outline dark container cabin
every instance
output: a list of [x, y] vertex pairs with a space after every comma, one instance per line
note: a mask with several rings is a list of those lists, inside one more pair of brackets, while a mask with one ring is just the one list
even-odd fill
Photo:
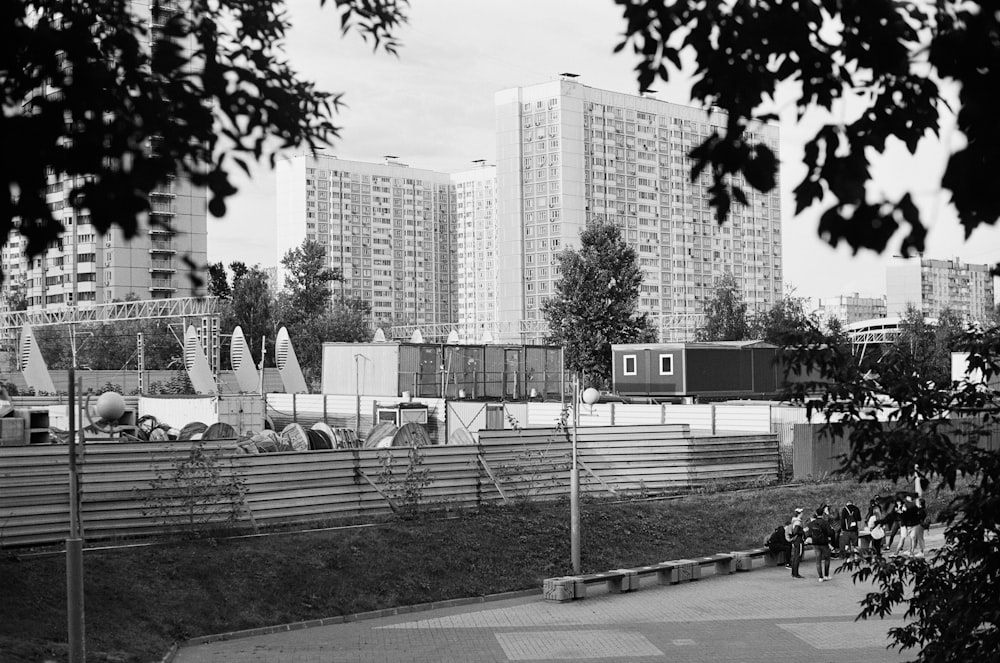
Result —
[[627, 397], [643, 397], [653, 399], [693, 398], [705, 400], [729, 398], [760, 398], [773, 396], [779, 387], [779, 373], [776, 361], [778, 346], [761, 341], [717, 341], [713, 342], [687, 342], [652, 344], [612, 344], [613, 362], [613, 385], [615, 393]]

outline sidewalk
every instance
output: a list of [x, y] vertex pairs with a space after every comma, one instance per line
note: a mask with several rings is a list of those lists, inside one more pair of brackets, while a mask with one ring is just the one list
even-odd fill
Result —
[[[175, 656], [174, 663], [210, 663], [455, 662], [549, 661], [553, 660], [710, 662], [835, 661], [839, 663], [899, 662], [913, 656], [886, 650], [888, 628], [902, 623], [900, 618], [854, 622], [861, 599], [872, 587], [854, 584], [848, 575], [834, 574], [832, 581], [818, 584], [811, 554], [802, 566], [803, 580], [791, 579], [787, 568], [757, 568], [752, 571], [672, 586], [644, 584], [641, 591], [623, 594], [601, 594], [564, 604], [545, 602], [540, 595], [474, 604], [182, 647]], [[942, 543], [943, 530], [936, 528], [926, 534], [929, 549]]]

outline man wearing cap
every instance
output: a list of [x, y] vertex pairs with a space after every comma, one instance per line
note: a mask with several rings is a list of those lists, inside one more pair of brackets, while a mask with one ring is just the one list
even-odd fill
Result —
[[800, 562], [804, 551], [804, 533], [801, 516], [802, 509], [796, 509], [793, 518], [786, 529], [787, 537], [791, 547], [790, 560], [791, 577], [798, 579], [804, 578], [799, 573]]
[[828, 520], [829, 510], [825, 503], [816, 509], [815, 514], [809, 521], [805, 527], [807, 534], [807, 543], [810, 541], [816, 553], [816, 565], [819, 582], [830, 581], [831, 542], [834, 535], [833, 530]]

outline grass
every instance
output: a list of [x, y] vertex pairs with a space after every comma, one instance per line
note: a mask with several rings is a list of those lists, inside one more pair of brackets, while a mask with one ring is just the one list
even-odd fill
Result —
[[[388, 522], [374, 526], [234, 539], [203, 539], [85, 553], [85, 605], [88, 661], [122, 663], [159, 661], [173, 642], [209, 634], [441, 600], [527, 589], [540, 589], [543, 579], [570, 573], [568, 505], [562, 502], [489, 508], [448, 519], [421, 518]], [[825, 501], [835, 508], [849, 497], [864, 508], [873, 493], [887, 494], [894, 486], [848, 482], [830, 482], [739, 491], [695, 494], [675, 499], [614, 503], [586, 502], [582, 507], [581, 549], [584, 571], [598, 571], [760, 546], [764, 538], [798, 506], [810, 511]], [[66, 660], [65, 558], [62, 554], [30, 555], [0, 554], [0, 660], [11, 663]], [[947, 495], [931, 496], [931, 516], [946, 504]]]

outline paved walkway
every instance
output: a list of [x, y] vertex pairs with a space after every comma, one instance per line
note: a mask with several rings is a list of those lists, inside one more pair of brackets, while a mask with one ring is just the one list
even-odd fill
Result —
[[[174, 659], [175, 663], [327, 663], [339, 662], [384, 663], [412, 662], [441, 663], [578, 660], [615, 662], [634, 661], [689, 663], [835, 661], [839, 663], [900, 662], [908, 657], [886, 648], [888, 628], [901, 624], [901, 618], [855, 622], [860, 600], [872, 587], [855, 585], [847, 574], [835, 574], [830, 582], [818, 583], [811, 554], [801, 568], [806, 579], [791, 579], [787, 568], [768, 568], [672, 586], [657, 586], [654, 579], [646, 579], [640, 591], [623, 594], [601, 594], [564, 604], [545, 602], [540, 595], [428, 611], [182, 647]], [[942, 531], [938, 528], [927, 533], [930, 548], [941, 544]]]

